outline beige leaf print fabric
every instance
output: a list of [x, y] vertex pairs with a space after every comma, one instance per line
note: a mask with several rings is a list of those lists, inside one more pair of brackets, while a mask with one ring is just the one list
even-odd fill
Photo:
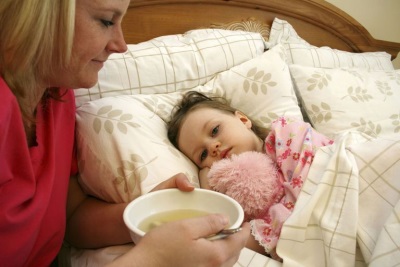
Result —
[[232, 106], [243, 112], [267, 129], [275, 119], [282, 116], [290, 117], [301, 120], [303, 119], [293, 87], [291, 80], [289, 69], [285, 62], [285, 55], [281, 44], [266, 52], [260, 56], [232, 68], [217, 75], [205, 85], [208, 90], [227, 99]]
[[194, 184], [198, 186], [197, 169], [193, 163], [185, 157], [168, 142], [166, 135], [166, 123], [161, 117], [165, 119], [169, 117], [173, 106], [167, 103], [175, 99], [174, 104], [181, 95], [176, 93], [158, 98], [151, 95], [110, 97], [83, 104], [77, 111], [77, 129], [78, 159], [81, 175], [81, 182], [89, 193], [110, 202], [128, 202], [140, 195], [149, 191], [159, 183], [179, 172], [184, 172]]
[[393, 135], [399, 133], [400, 93], [400, 70], [386, 71], [373, 71], [357, 69], [327, 69], [299, 66], [301, 65], [290, 65], [289, 67], [300, 101], [303, 105], [310, 120], [316, 129], [323, 133], [331, 136], [346, 131], [352, 130], [362, 132], [373, 137], [381, 137]]

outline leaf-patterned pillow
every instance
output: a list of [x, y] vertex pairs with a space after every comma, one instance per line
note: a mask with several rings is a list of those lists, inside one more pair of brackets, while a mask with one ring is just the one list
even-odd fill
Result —
[[317, 130], [327, 135], [333, 136], [341, 132], [353, 130], [362, 132], [374, 137], [386, 137], [400, 132], [400, 70], [387, 71], [375, 70], [377, 71], [357, 69], [331, 69], [307, 67], [298, 65], [290, 65], [290, 70], [299, 98], [302, 103], [311, 122]]
[[85, 190], [92, 195], [110, 202], [128, 202], [140, 195], [149, 191], [159, 183], [179, 172], [185, 173], [192, 182], [198, 186], [198, 169], [192, 162], [171, 145], [167, 137], [165, 120], [171, 113], [171, 109], [180, 97], [181, 93], [158, 95], [150, 95], [120, 96], [105, 98], [83, 104], [77, 111], [77, 132], [78, 161], [80, 172], [80, 181]]
[[285, 55], [283, 45], [277, 45], [260, 56], [232, 68], [219, 74], [205, 85], [215, 94], [224, 97], [229, 101], [230, 105], [240, 110], [249, 116], [260, 125], [268, 129], [271, 123], [277, 118], [283, 116], [295, 118], [299, 120], [303, 120], [301, 112], [293, 86], [287, 64], [285, 62]]

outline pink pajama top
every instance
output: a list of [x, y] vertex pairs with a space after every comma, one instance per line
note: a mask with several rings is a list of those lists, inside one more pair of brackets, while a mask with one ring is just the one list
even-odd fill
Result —
[[0, 264], [7, 266], [49, 266], [58, 253], [63, 241], [66, 224], [66, 205], [69, 177], [77, 171], [74, 149], [75, 109], [73, 90], [67, 90], [61, 101], [49, 100], [44, 107], [39, 104], [36, 117], [36, 130], [37, 146], [28, 147], [20, 110], [16, 99], [4, 80], [0, 77], [0, 208]]
[[296, 201], [309, 170], [315, 154], [318, 147], [326, 146], [334, 142], [314, 130], [311, 125], [302, 121], [298, 121], [283, 117], [273, 122], [270, 132], [265, 140], [265, 149], [267, 154], [277, 163], [278, 169], [281, 179], [281, 187], [280, 192], [273, 205], [259, 218], [254, 219], [250, 221], [253, 236], [265, 249], [273, 258], [279, 260], [279, 256], [274, 252], [280, 235], [281, 228], [283, 224], [292, 212]]

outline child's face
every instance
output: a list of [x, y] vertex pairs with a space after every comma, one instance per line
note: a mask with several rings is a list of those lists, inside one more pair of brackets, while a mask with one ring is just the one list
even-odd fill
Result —
[[263, 149], [263, 142], [251, 129], [252, 125], [250, 120], [238, 110], [235, 114], [230, 114], [216, 109], [208, 108], [200, 108], [189, 113], [182, 123], [178, 140], [179, 149], [195, 163], [199, 168], [211, 167], [212, 163], [221, 159], [230, 157], [235, 154], [239, 154], [248, 151], [257, 151], [261, 152]]

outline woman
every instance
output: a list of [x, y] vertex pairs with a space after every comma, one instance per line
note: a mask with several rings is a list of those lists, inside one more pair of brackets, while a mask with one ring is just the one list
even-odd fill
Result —
[[[3, 102], [0, 106], [0, 244], [1, 250], [0, 261], [11, 266], [49, 266], [56, 256], [64, 238], [74, 246], [92, 248], [130, 242], [128, 231], [122, 220], [122, 214], [126, 204], [110, 204], [85, 195], [78, 184], [74, 142], [75, 108], [73, 91], [68, 88], [92, 87], [97, 81], [97, 74], [110, 54], [123, 52], [127, 49], [121, 29], [121, 21], [129, 4], [130, 0], [1, 0], [0, 6], [0, 97]], [[139, 244], [126, 254], [116, 259], [112, 264], [116, 266], [229, 266], [233, 265], [249, 234], [248, 224], [243, 225], [244, 231], [223, 240], [211, 242], [201, 238], [222, 229], [227, 224], [226, 217], [214, 215], [195, 219], [166, 224], [149, 233]], [[172, 187], [187, 191], [193, 190], [185, 176], [178, 174], [157, 187], [155, 190]]]

